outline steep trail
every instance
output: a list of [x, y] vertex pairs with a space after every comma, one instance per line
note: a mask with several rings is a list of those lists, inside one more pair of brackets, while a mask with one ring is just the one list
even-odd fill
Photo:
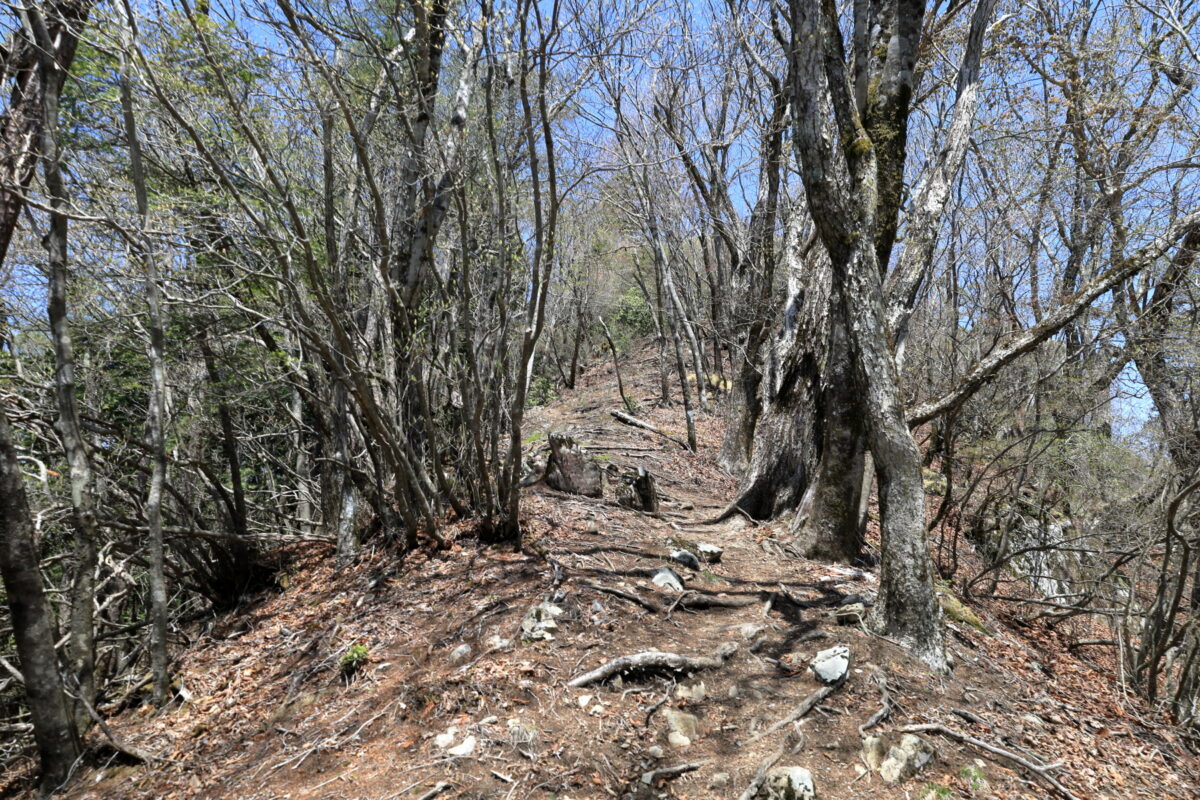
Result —
[[[937, 755], [919, 774], [898, 786], [863, 768], [860, 730], [887, 702], [893, 713], [869, 732], [890, 732], [908, 724], [939, 723], [1032, 761], [1063, 762], [1055, 777], [1079, 798], [1199, 797], [1196, 759], [1146, 709], [1117, 695], [1111, 674], [1069, 653], [1044, 631], [1017, 631], [984, 608], [976, 608], [990, 633], [948, 619], [956, 665], [951, 675], [935, 675], [891, 643], [833, 617], [838, 606], [874, 595], [872, 572], [799, 560], [785, 553], [786, 527], [733, 519], [718, 525], [698, 524], [726, 504], [736, 488], [716, 465], [721, 419], [701, 414], [698, 454], [612, 420], [608, 410], [620, 407], [610, 365], [585, 372], [579, 389], [528, 415], [529, 449], [539, 451], [549, 430], [571, 432], [599, 461], [616, 469], [643, 467], [655, 475], [664, 501], [657, 516], [618, 507], [610, 480], [601, 500], [562, 494], [539, 483], [527, 489], [528, 552], [481, 547], [464, 523], [450, 551], [423, 550], [399, 561], [389, 549], [369, 546], [360, 563], [338, 574], [323, 547], [307, 545], [280, 552], [280, 587], [232, 614], [190, 631], [177, 668], [184, 699], [157, 715], [130, 706], [109, 720], [117, 736], [167, 761], [90, 769], [70, 796], [81, 798], [472, 798], [738, 798], [783, 744], [796, 744], [778, 763], [810, 770], [819, 798], [1050, 798], [1056, 790], [1010, 759], [930, 733]], [[738, 649], [719, 666], [689, 676], [656, 670], [573, 689], [567, 682], [618, 657], [652, 650], [708, 658], [732, 641]], [[823, 686], [806, 667], [808, 657], [838, 644], [850, 649], [849, 676], [795, 723], [775, 727]], [[682, 409], [651, 407], [655, 377], [649, 360], [626, 363], [628, 392], [640, 402], [639, 416], [670, 432], [680, 432]], [[721, 561], [692, 571], [669, 560], [671, 550], [701, 542], [722, 547]], [[521, 626], [532, 608], [547, 602], [559, 609], [548, 639], [531, 639]], [[653, 585], [653, 573], [671, 567], [688, 589], [682, 597]], [[366, 648], [363, 663], [348, 680], [340, 664], [354, 644]]]

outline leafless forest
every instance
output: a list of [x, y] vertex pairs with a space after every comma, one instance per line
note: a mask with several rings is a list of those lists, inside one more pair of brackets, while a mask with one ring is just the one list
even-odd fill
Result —
[[[166, 0], [18, 0], [4, 9], [0, 77], [0, 491], [0, 764], [35, 775], [42, 794], [69, 790], [104, 751], [155, 763], [105, 722], [133, 708], [164, 715], [189, 703], [178, 669], [193, 632], [280, 588], [279, 554], [306, 547], [344, 577], [383, 557], [400, 585], [414, 560], [459, 550], [523, 554], [560, 585], [568, 573], [529, 498], [585, 496], [596, 453], [536, 416], [603, 369], [605, 419], [692, 464], [712, 463], [729, 481], [683, 524], [769, 530], [780, 575], [816, 562], [867, 570], [878, 582], [860, 600], [863, 629], [903, 649], [935, 677], [955, 668], [942, 606], [980, 604], [1103, 665], [1111, 698], [1132, 698], [1186, 750], [1200, 747], [1200, 351], [1200, 113], [1200, 4], [1190, 0], [398, 0]], [[599, 479], [651, 521], [669, 518], [657, 495], [673, 474], [651, 468]], [[337, 646], [346, 677], [371, 655]], [[654, 614], [696, 603], [676, 601], [637, 600]], [[1061, 789], [1049, 766], [1031, 779]]]

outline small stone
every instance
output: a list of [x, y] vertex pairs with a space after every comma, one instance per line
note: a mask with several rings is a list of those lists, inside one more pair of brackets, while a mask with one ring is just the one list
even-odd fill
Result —
[[476, 745], [476, 739], [473, 735], [469, 735], [458, 745], [447, 750], [448, 755], [456, 757], [464, 757], [469, 756], [474, 752]]
[[599, 527], [598, 522], [594, 519], [589, 519], [586, 526], [586, 532], [591, 534], [595, 534], [599, 533]]
[[664, 713], [665, 718], [671, 731], [682, 735], [690, 740], [697, 738], [698, 732], [698, 720], [694, 715], [674, 709], [667, 709]]
[[738, 632], [746, 641], [753, 642], [761, 638], [764, 634], [766, 630], [766, 626], [761, 624], [751, 623], [746, 623], [738, 627]]
[[904, 734], [898, 744], [890, 748], [886, 758], [880, 766], [879, 773], [884, 780], [890, 783], [898, 783], [913, 776], [934, 759], [936, 754], [932, 745], [914, 734]]
[[451, 663], [459, 663], [469, 658], [472, 652], [472, 649], [470, 645], [464, 643], [456, 648], [450, 655], [449, 659]]
[[653, 745], [647, 749], [647, 755], [651, 758], [657, 760], [664, 758], [665, 752], [661, 746]]
[[510, 648], [512, 645], [512, 641], [497, 634], [486, 640], [486, 644], [490, 650], [504, 650]]
[[586, 708], [594, 697], [590, 694], [586, 694], [577, 698], [577, 702], [580, 708]]
[[451, 746], [457, 737], [457, 727], [452, 727], [445, 732], [436, 736], [434, 742], [436, 746], [443, 749]]
[[730, 774], [725, 772], [719, 772], [711, 776], [708, 787], [712, 789], [722, 789], [727, 787], [731, 780]]
[[543, 602], [532, 607], [523, 618], [521, 626], [523, 637], [527, 640], [553, 640], [554, 636], [550, 631], [558, 628], [555, 618], [563, 613], [563, 609], [549, 602]]
[[685, 748], [690, 746], [691, 742], [690, 738], [677, 732], [670, 732], [668, 735], [668, 741], [673, 747], [680, 748]]
[[831, 648], [818, 652], [809, 665], [811, 670], [819, 681], [827, 685], [837, 684], [845, 678], [848, 672], [850, 660], [850, 653], [849, 648], [843, 645], [838, 645]]
[[681, 549], [670, 552], [670, 559], [694, 571], [700, 571], [702, 566], [698, 557], [688, 550]]
[[707, 563], [713, 564], [722, 562], [723, 550], [721, 547], [707, 543], [700, 543], [698, 546], [698, 552], [701, 560]]
[[845, 625], [856, 625], [861, 624], [866, 615], [866, 608], [864, 604], [860, 602], [856, 602], [843, 605], [837, 608], [834, 613], [835, 618], [838, 624]]
[[492, 715], [480, 720], [479, 725], [483, 726], [495, 724], [498, 722], [498, 717]]
[[675, 692], [676, 697], [680, 699], [695, 702], [699, 702], [705, 699], [706, 693], [706, 687], [703, 681], [697, 681], [690, 683], [682, 683], [677, 686]]
[[804, 768], [796, 766], [789, 767], [776, 767], [769, 771], [763, 786], [759, 793], [759, 797], [765, 800], [813, 800], [816, 796], [811, 772]]
[[672, 570], [668, 568], [663, 568], [656, 571], [652, 577], [651, 582], [665, 591], [678, 594], [683, 592], [684, 588], [678, 575]]

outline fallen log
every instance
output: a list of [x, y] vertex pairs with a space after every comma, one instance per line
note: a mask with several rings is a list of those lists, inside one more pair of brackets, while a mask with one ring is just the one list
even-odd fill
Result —
[[651, 432], [681, 446], [685, 450], [692, 450], [686, 442], [656, 427], [625, 412], [618, 410], [611, 410], [610, 413], [617, 421], [630, 426]]
[[727, 642], [718, 647], [712, 656], [689, 657], [678, 654], [659, 651], [650, 651], [618, 657], [595, 669], [577, 676], [568, 682], [569, 687], [576, 688], [603, 681], [620, 673], [637, 670], [652, 670], [682, 672], [690, 672], [720, 668], [739, 647], [736, 642]]

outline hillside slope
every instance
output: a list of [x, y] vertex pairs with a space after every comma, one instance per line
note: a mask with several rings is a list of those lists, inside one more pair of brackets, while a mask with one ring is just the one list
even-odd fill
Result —
[[[163, 758], [150, 764], [89, 767], [70, 795], [75, 798], [488, 798], [738, 798], [787, 742], [778, 765], [809, 769], [820, 799], [994, 797], [1005, 800], [1066, 796], [1012, 759], [935, 733], [921, 734], [936, 750], [935, 760], [906, 782], [891, 785], [863, 767], [861, 727], [887, 703], [893, 713], [867, 733], [893, 736], [906, 724], [938, 723], [1033, 763], [1062, 763], [1050, 773], [1077, 798], [1200, 797], [1197, 760], [1137, 700], [1121, 697], [1112, 671], [1069, 652], [1050, 630], [1007, 626], [1000, 609], [975, 608], [988, 631], [947, 620], [955, 669], [936, 676], [893, 644], [833, 618], [835, 608], [876, 591], [874, 574], [795, 559], [781, 549], [786, 526], [755, 526], [739, 519], [716, 525], [700, 524], [728, 502], [735, 487], [715, 464], [721, 424], [715, 415], [701, 418], [701, 451], [694, 456], [652, 434], [617, 424], [607, 411], [620, 405], [609, 366], [586, 373], [579, 389], [530, 414], [529, 431], [569, 430], [604, 463], [651, 470], [666, 501], [657, 517], [619, 508], [609, 487], [603, 500], [564, 495], [537, 483], [527, 491], [530, 546], [524, 554], [478, 545], [465, 526], [450, 551], [422, 551], [399, 561], [386, 549], [369, 550], [357, 566], [338, 573], [319, 545], [304, 545], [281, 553], [280, 589], [191, 632], [179, 665], [182, 698], [160, 714], [130, 708], [108, 721], [120, 740]], [[687, 676], [658, 670], [574, 689], [567, 681], [616, 657], [652, 650], [710, 658], [728, 642], [738, 647], [721, 665]], [[848, 678], [796, 724], [774, 727], [822, 687], [805, 665], [808, 657], [839, 644], [849, 648]], [[722, 560], [694, 572], [667, 559], [680, 543], [722, 547]], [[547, 639], [530, 639], [521, 622], [544, 600], [561, 610]], [[682, 596], [659, 590], [650, 577], [671, 565], [689, 590]], [[680, 409], [644, 409], [638, 413], [663, 428], [678, 430]], [[353, 644], [366, 647], [365, 660], [348, 679], [341, 663]], [[634, 375], [632, 395], [647, 403], [653, 391], [649, 371]], [[27, 790], [28, 771], [6, 778], [9, 795]]]

